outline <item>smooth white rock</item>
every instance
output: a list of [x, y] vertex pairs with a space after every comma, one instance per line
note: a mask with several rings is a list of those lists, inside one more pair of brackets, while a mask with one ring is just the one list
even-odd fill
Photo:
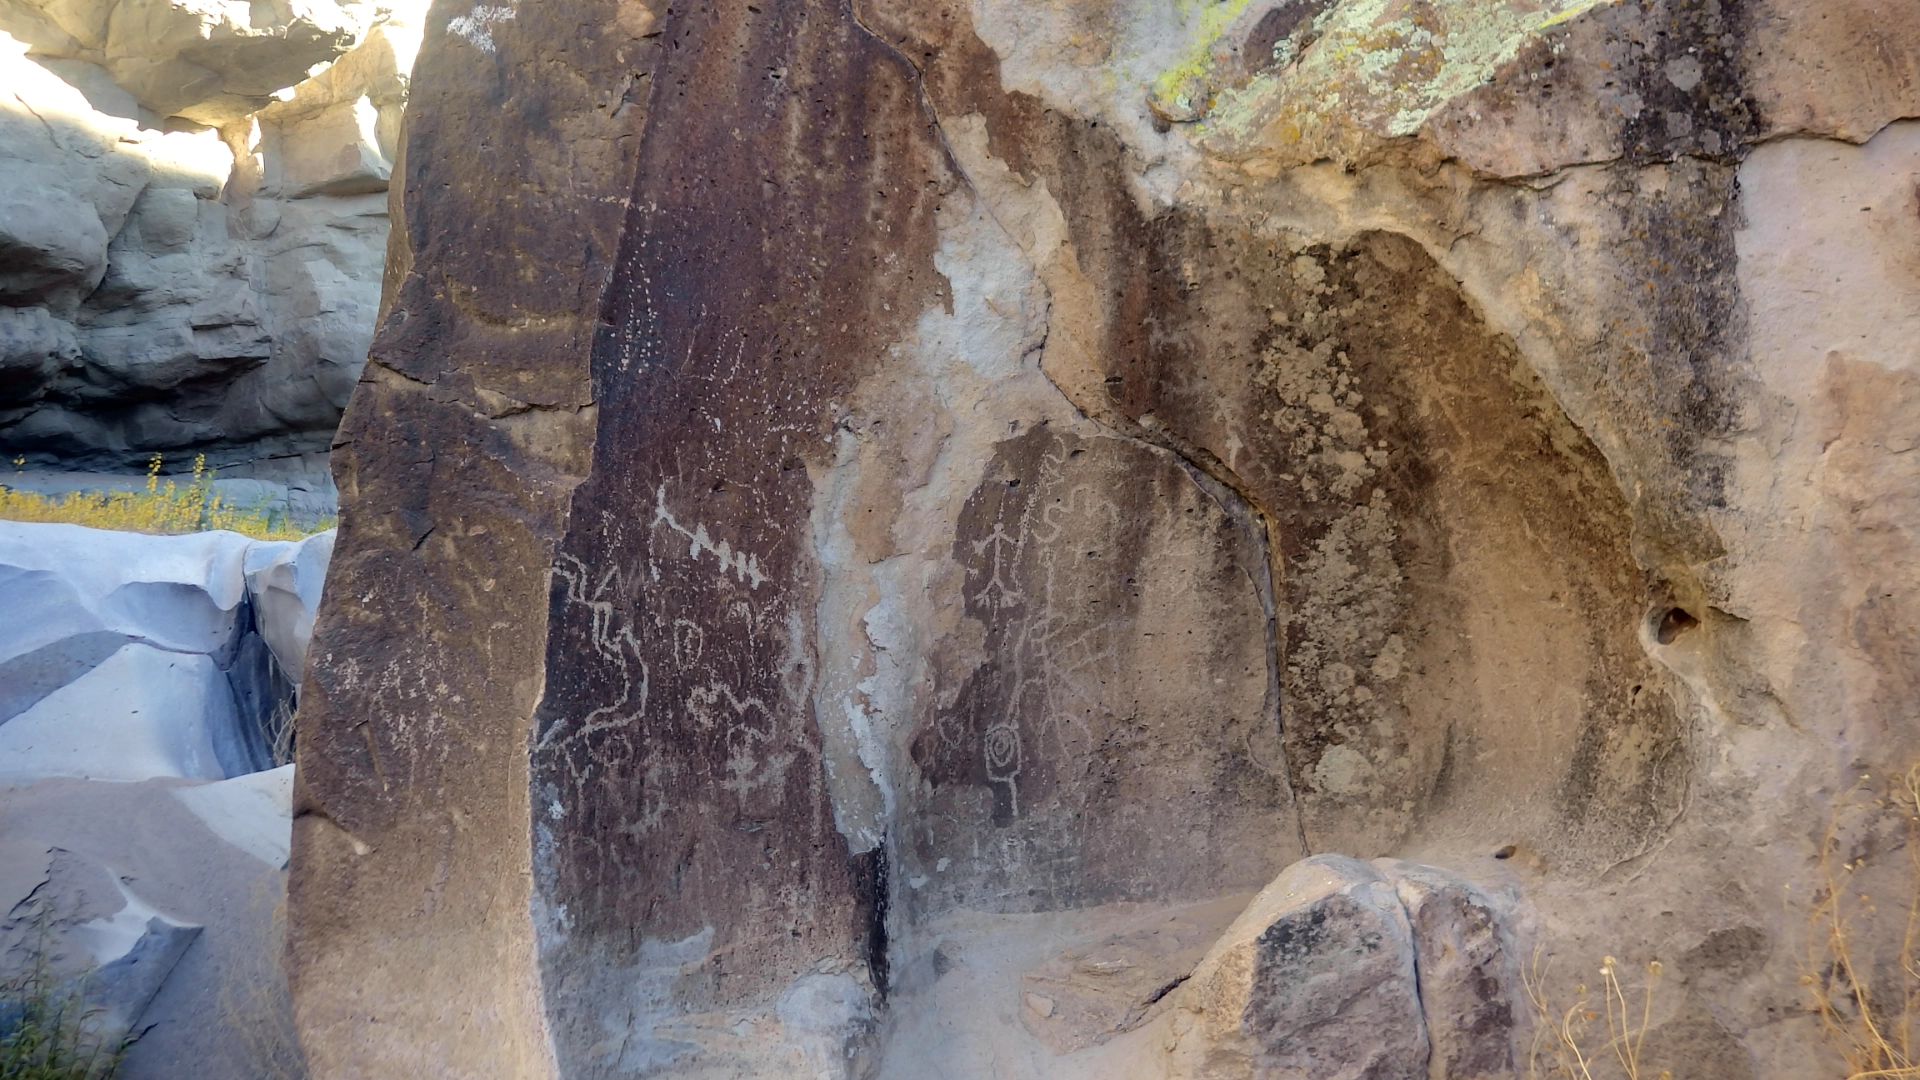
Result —
[[108, 875], [120, 892], [124, 905], [118, 912], [80, 924], [76, 929], [91, 952], [95, 966], [104, 966], [127, 956], [147, 932], [149, 920], [158, 918], [168, 923], [177, 923], [146, 903], [130, 890], [122, 876], [109, 870]]
[[166, 537], [58, 524], [0, 521], [0, 599], [13, 617], [0, 623], [0, 661], [78, 633], [97, 630], [122, 632], [177, 651], [211, 652], [220, 648], [233, 636], [232, 616], [245, 591], [244, 567], [248, 548], [256, 542], [232, 532], [212, 532]]
[[208, 656], [168, 652], [140, 644], [129, 644], [75, 681], [57, 690], [0, 726], [0, 784], [24, 784], [55, 775], [126, 782], [165, 776], [217, 780], [225, 778], [214, 747], [216, 733], [233, 731], [237, 725], [231, 693], [225, 676]]
[[291, 796], [295, 765], [290, 764], [271, 770], [254, 773], [206, 785], [174, 788], [170, 793], [196, 815], [222, 840], [275, 867], [286, 865], [290, 852]]
[[234, 634], [233, 614], [243, 596], [251, 593], [262, 634], [287, 672], [299, 672], [334, 542], [331, 530], [299, 541], [257, 541], [233, 532], [215, 531], [176, 536], [155, 536], [72, 525], [0, 521], [0, 600], [14, 617], [0, 623], [0, 661], [78, 633], [107, 629], [139, 637], [171, 650], [213, 653], [224, 647]]
[[298, 541], [256, 541], [228, 531], [160, 537], [59, 524], [0, 521], [0, 608], [13, 617], [0, 621], [0, 664], [81, 635], [111, 633], [137, 640], [55, 690], [29, 686], [6, 705], [12, 718], [0, 722], [0, 780], [34, 779], [55, 774], [128, 781], [155, 776], [221, 777], [250, 768], [232, 683], [221, 666], [235, 663], [243, 598], [252, 602], [255, 628], [289, 678], [299, 678], [333, 544], [331, 531]]
[[296, 683], [301, 675], [324, 580], [334, 546], [335, 531], [328, 530], [297, 542], [257, 542], [248, 552], [245, 565], [246, 583], [253, 603], [256, 626], [282, 668]]

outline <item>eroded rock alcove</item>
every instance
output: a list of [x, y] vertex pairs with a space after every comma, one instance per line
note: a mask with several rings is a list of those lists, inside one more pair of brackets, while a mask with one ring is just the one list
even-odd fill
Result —
[[1860, 773], [1904, 769], [1911, 651], [1910, 376], [1920, 234], [1919, 39], [1869, 4], [1475, 3], [726, 3], [694, 9], [580, 0], [534, 9], [435, 10], [417, 70], [382, 326], [335, 448], [343, 526], [302, 700], [291, 959], [302, 1037], [317, 1076], [1525, 1076], [1527, 959], [1663, 958], [1677, 972], [1647, 1038], [1678, 1076], [1815, 1076], [1826, 1059], [1795, 977], [1806, 926], [1779, 898], [1818, 879], [1822, 823]]

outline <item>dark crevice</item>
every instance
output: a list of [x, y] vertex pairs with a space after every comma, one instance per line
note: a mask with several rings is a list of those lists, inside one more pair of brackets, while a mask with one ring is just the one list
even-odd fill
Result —
[[851, 856], [855, 894], [863, 920], [865, 958], [877, 997], [884, 1003], [889, 987], [889, 938], [887, 923], [890, 907], [888, 859], [886, 844], [882, 844], [872, 850]]
[[1152, 994], [1147, 997], [1143, 1003], [1144, 1006], [1150, 1006], [1160, 1001], [1170, 993], [1189, 980], [1191, 973], [1179, 976], [1155, 990]]
[[[1250, 492], [1244, 481], [1214, 455], [1165, 429], [1148, 416], [1142, 426], [1142, 440], [1173, 454], [1190, 476], [1234, 521], [1246, 543], [1258, 553], [1258, 565], [1247, 568], [1264, 614], [1265, 655], [1267, 663], [1267, 687], [1263, 708], [1277, 739], [1285, 746], [1280, 618], [1276, 596], [1282, 569], [1277, 564], [1277, 524]], [[1297, 785], [1287, 756], [1283, 751], [1276, 773], [1285, 782], [1302, 858], [1314, 852], [1307, 838]]]
[[383, 377], [392, 379], [419, 389], [431, 389], [435, 384], [410, 375], [376, 356], [369, 356], [365, 372], [360, 381], [367, 382]]
[[1399, 889], [1395, 888], [1391, 892], [1410, 931], [1408, 955], [1414, 969], [1411, 987], [1419, 1017], [1428, 1045], [1432, 1047], [1432, 1028], [1424, 998], [1424, 966], [1421, 961], [1417, 942], [1413, 939], [1414, 913], [1408, 909]]
[[1656, 640], [1661, 645], [1669, 645], [1682, 635], [1700, 625], [1700, 620], [1682, 608], [1675, 607], [1668, 610], [1660, 617], [1656, 631]]

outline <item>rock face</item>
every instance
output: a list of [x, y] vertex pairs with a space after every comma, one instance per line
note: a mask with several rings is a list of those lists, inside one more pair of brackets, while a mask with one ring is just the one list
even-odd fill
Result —
[[[428, 19], [401, 167], [406, 223], [389, 250], [385, 316], [340, 435], [341, 546], [305, 689], [292, 894], [295, 1004], [316, 1075], [1166, 1077], [1228, 1058], [1271, 1075], [1505, 1076], [1520, 1073], [1515, 962], [1490, 895], [1523, 886], [1551, 952], [1675, 956], [1686, 1004], [1661, 1006], [1654, 1046], [1717, 1045], [1754, 1075], [1816, 1075], [1822, 1053], [1792, 977], [1801, 924], [1776, 899], [1808, 885], [1822, 818], [1856, 772], [1905, 768], [1915, 661], [1913, 324], [1920, 294], [1920, 32], [1866, 0], [1716, 5], [1679, 0], [1369, 3], [726, 3], [694, 11], [620, 0], [436, 12]], [[1334, 851], [1459, 868], [1309, 862], [1232, 928], [1221, 918], [1305, 854]], [[1358, 987], [1365, 1011], [1327, 1014], [1301, 983]], [[1322, 1039], [1362, 1021], [1383, 1036]], [[330, 185], [367, 173], [349, 154]]]
[[364, 359], [374, 319], [387, 226], [385, 194], [417, 33], [405, 12], [328, 4], [231, 8], [126, 0], [120, 3], [0, 5], [0, 372], [0, 449], [40, 468], [115, 470], [140, 467], [158, 452], [178, 471], [204, 452], [212, 464], [332, 501], [324, 453]]
[[285, 978], [277, 958], [285, 927], [275, 924], [283, 891], [292, 767], [211, 783], [162, 778], [127, 783], [57, 777], [26, 786], [0, 785], [0, 971], [11, 977], [39, 957], [57, 980], [83, 991], [102, 1035], [110, 1040], [130, 1029], [144, 1031], [116, 1075], [133, 1080], [158, 1080], [187, 1075], [227, 1080], [299, 1074], [300, 1060], [288, 1019]]

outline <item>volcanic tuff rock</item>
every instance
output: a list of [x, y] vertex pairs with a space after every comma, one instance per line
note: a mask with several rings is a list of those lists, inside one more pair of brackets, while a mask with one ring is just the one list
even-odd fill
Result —
[[1362, 882], [1377, 925], [1447, 942], [1434, 962], [1506, 997], [1461, 1000], [1428, 1032], [1433, 1075], [1499, 1075], [1519, 1067], [1465, 1034], [1512, 1021], [1510, 961], [1488, 951], [1494, 891], [1524, 889], [1540, 941], [1586, 971], [1604, 952], [1669, 957], [1680, 992], [1657, 1005], [1648, 1047], [1716, 1046], [1725, 1076], [1809, 1076], [1822, 1069], [1814, 1021], [1800, 1008], [1800, 915], [1779, 905], [1783, 884], [1805, 894], [1822, 820], [1858, 774], [1903, 769], [1919, 649], [1920, 25], [1881, 0], [1237, 0], [1194, 7], [1105, 0], [725, 3], [693, 9], [638, 0], [441, 9], [429, 18], [402, 167], [384, 318], [338, 440], [344, 525], [304, 697], [292, 907], [299, 1022], [317, 1075], [729, 1076], [805, 1070], [910, 1077], [1172, 1075], [1165, 1041], [1130, 1018], [1132, 990], [1053, 998], [1066, 956], [1140, 949], [1157, 919], [1200, 926], [1312, 851], [1417, 858], [1460, 876]]
[[292, 767], [211, 783], [162, 778], [130, 782], [54, 778], [28, 786], [0, 786], [0, 967], [11, 977], [39, 956], [62, 978], [94, 972], [84, 985], [90, 1004], [105, 1010], [95, 1021], [109, 1033], [131, 1026], [145, 1031], [116, 1074], [126, 1080], [168, 1080], [182, 1075], [222, 1080], [298, 1075], [299, 1054], [291, 1038], [284, 977], [277, 959], [284, 932], [275, 915], [283, 893]]
[[273, 767], [307, 648], [334, 535], [326, 532], [300, 541], [254, 541], [227, 531], [160, 537], [67, 525], [0, 521], [0, 605], [12, 618], [0, 631], [0, 783], [27, 784], [51, 775], [131, 782], [161, 776], [219, 780]]
[[0, 973], [10, 979], [37, 962], [82, 987], [105, 1039], [149, 1028], [118, 1074], [131, 1080], [183, 1076], [255, 1080], [295, 1065], [276, 920], [291, 832], [292, 765], [273, 766], [307, 643], [333, 535], [292, 542], [253, 541], [229, 532], [161, 537], [52, 523], [0, 523], [0, 802]]
[[387, 229], [385, 194], [418, 31], [409, 14], [369, 5], [197, 5], [146, 1], [33, 4], [12, 0], [0, 5], [0, 349], [0, 448], [41, 468], [138, 469], [157, 451], [178, 471], [204, 451], [213, 464], [294, 490], [295, 508], [310, 517], [333, 502], [324, 455], [371, 338]]
[[1497, 899], [1443, 870], [1396, 860], [1378, 860], [1371, 866], [1349, 857], [1321, 855], [1293, 864], [1251, 902], [1169, 998], [1163, 1033], [1172, 1076], [1227, 1080], [1232, 1076], [1400, 1079], [1512, 1077], [1525, 1070], [1525, 1000], [1510, 926], [1516, 907], [1510, 898]]

